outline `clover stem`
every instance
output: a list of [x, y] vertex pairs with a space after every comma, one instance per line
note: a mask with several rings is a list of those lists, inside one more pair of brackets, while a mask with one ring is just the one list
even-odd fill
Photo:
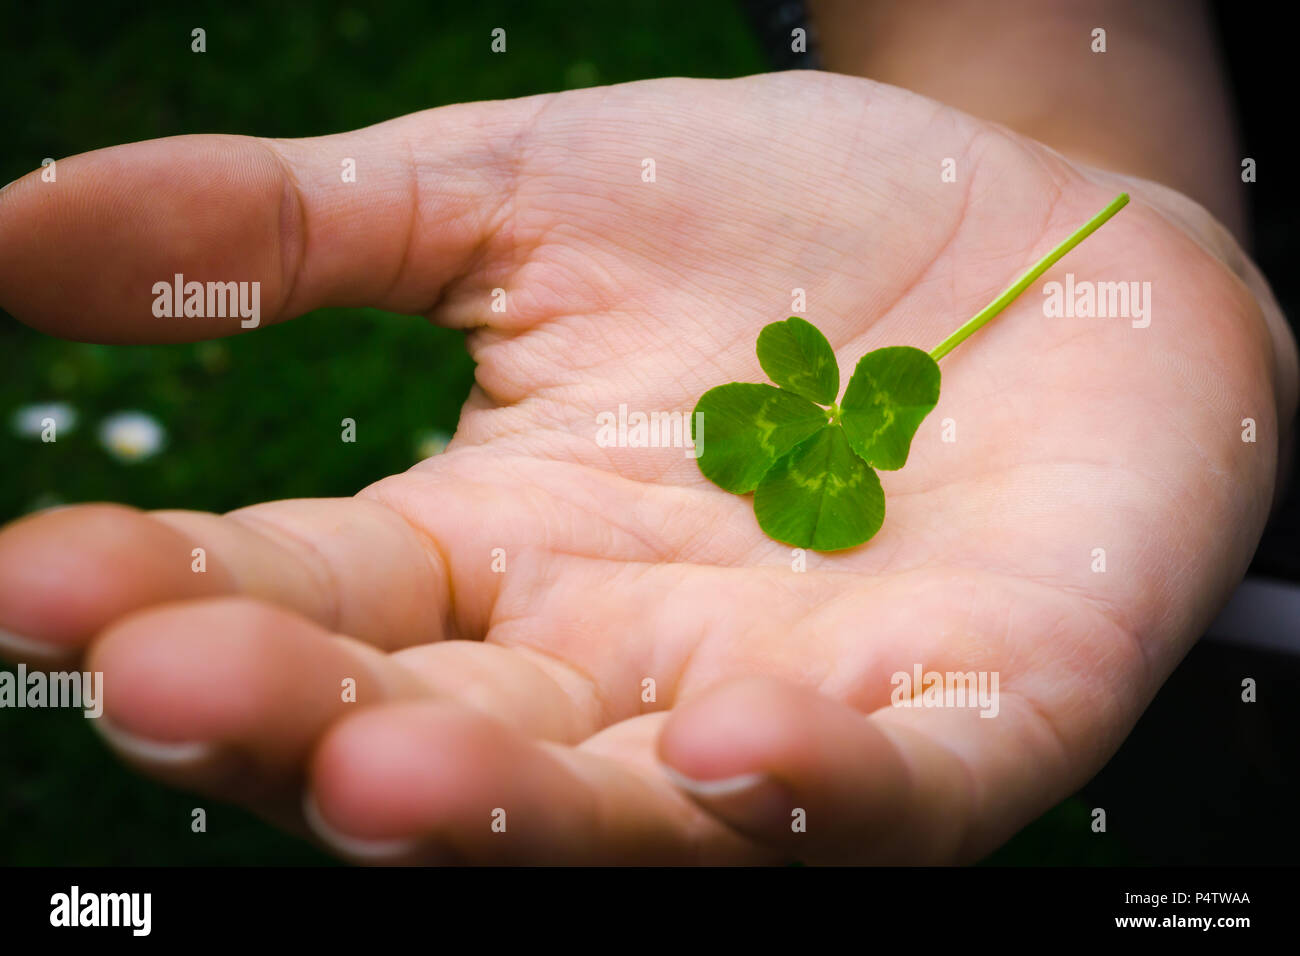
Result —
[[936, 363], [999, 314], [1031, 284], [1052, 266], [1113, 216], [1129, 202], [1128, 193], [1121, 193], [1096, 215], [1057, 246], [989, 304], [945, 339], [928, 354]]

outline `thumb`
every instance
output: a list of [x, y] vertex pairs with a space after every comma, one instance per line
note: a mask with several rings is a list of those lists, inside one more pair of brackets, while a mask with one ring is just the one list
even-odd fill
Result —
[[224, 336], [324, 306], [370, 306], [406, 313], [427, 313], [451, 284], [482, 262], [484, 247], [507, 217], [520, 141], [546, 96], [520, 100], [450, 106], [417, 113], [353, 132], [307, 139], [279, 140], [227, 135], [181, 136], [111, 147], [58, 160], [53, 169], [30, 173], [0, 193], [0, 306], [34, 328], [60, 337], [97, 342], [176, 342]]

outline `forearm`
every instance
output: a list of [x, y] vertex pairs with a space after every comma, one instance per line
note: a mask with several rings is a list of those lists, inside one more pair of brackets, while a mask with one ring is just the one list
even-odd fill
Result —
[[[827, 70], [865, 76], [915, 91], [1017, 130], [1081, 162], [1162, 182], [1203, 203], [1241, 240], [1244, 232], [1244, 213], [1239, 190], [1241, 158], [1225, 78], [1207, 9], [1192, 0], [819, 0], [809, 0]], [[1106, 30], [1106, 53], [1093, 53], [1093, 29]]]

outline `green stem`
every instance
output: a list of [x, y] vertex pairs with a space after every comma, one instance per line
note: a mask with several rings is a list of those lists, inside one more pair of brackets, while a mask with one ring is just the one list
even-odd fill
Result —
[[937, 362], [1001, 312], [1031, 284], [1052, 266], [1113, 216], [1129, 202], [1128, 193], [1121, 193], [1096, 215], [1068, 237], [983, 309], [945, 339], [928, 354]]

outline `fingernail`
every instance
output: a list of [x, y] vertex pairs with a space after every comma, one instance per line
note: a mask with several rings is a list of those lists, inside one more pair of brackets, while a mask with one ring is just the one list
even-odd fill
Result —
[[94, 727], [119, 754], [133, 760], [159, 767], [176, 768], [189, 768], [212, 761], [218, 753], [218, 748], [213, 744], [205, 742], [169, 742], [150, 740], [128, 732], [117, 726], [104, 717], [91, 721]]
[[46, 661], [68, 656], [72, 650], [49, 642], [36, 640], [18, 635], [6, 630], [0, 629], [0, 655], [16, 661]]
[[711, 811], [728, 820], [748, 827], [764, 829], [789, 822], [793, 801], [789, 788], [766, 773], [751, 773], [710, 780], [691, 778], [668, 766], [661, 764], [663, 771], [672, 783]]
[[304, 817], [310, 829], [323, 843], [341, 856], [359, 862], [379, 863], [394, 862], [412, 859], [420, 845], [418, 841], [409, 839], [373, 839], [354, 837], [341, 833], [324, 819], [312, 792], [308, 790], [304, 793], [303, 810]]
[[767, 778], [765, 774], [758, 773], [745, 774], [713, 780], [704, 781], [685, 776], [676, 770], [666, 765], [662, 765], [665, 773], [676, 786], [695, 796], [706, 798], [712, 798], [736, 795], [757, 789]]

